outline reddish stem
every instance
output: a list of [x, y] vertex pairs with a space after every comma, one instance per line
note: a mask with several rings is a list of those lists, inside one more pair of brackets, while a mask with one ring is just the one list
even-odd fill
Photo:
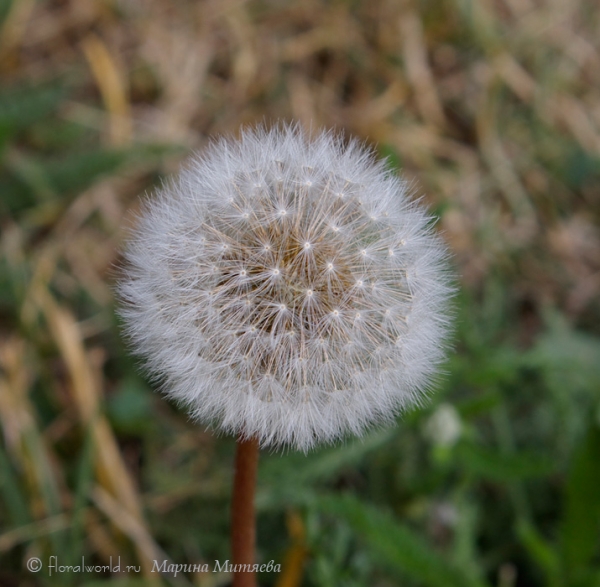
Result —
[[[259, 450], [259, 444], [256, 438], [245, 439], [241, 437], [237, 440], [235, 463], [235, 470], [232, 503], [232, 526], [231, 530], [232, 544], [232, 556], [234, 565], [255, 565], [255, 517], [254, 500]], [[235, 572], [233, 582], [233, 587], [256, 587], [256, 577], [254, 572]]]

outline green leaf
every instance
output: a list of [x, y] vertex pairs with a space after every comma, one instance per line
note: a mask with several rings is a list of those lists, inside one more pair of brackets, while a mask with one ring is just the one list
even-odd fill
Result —
[[455, 406], [460, 415], [464, 419], [473, 419], [481, 415], [489, 412], [496, 407], [502, 402], [502, 398], [501, 394], [495, 391], [491, 391], [474, 397], [470, 397], [467, 399], [456, 403]]
[[42, 85], [18, 87], [3, 91], [0, 95], [0, 144], [10, 137], [27, 128], [36, 122], [44, 119], [56, 109], [66, 94], [66, 88], [61, 82], [53, 82]]
[[3, 24], [8, 14], [9, 14], [12, 3], [12, 0], [0, 0], [0, 26]]
[[14, 214], [41, 203], [59, 207], [56, 211], [60, 210], [61, 203], [69, 200], [79, 192], [89, 187], [101, 176], [113, 172], [126, 161], [127, 152], [100, 150], [75, 154], [59, 160], [51, 160], [11, 150], [4, 163], [5, 172], [0, 175], [0, 191], [3, 195], [0, 208], [7, 208], [9, 213]]
[[371, 452], [379, 448], [390, 440], [396, 433], [395, 428], [387, 428], [370, 434], [364, 438], [355, 440], [342, 445], [321, 449], [307, 455], [295, 452], [279, 456], [273, 456], [264, 460], [261, 464], [259, 473], [260, 477], [259, 487], [263, 488], [257, 499], [257, 506], [264, 507], [285, 504], [288, 498], [295, 502], [302, 501], [306, 495], [306, 487], [312, 483], [323, 482], [333, 478], [345, 469], [355, 466], [359, 463]]
[[71, 195], [81, 191], [94, 183], [100, 176], [111, 173], [121, 166], [126, 160], [128, 153], [123, 151], [101, 150], [80, 153], [56, 162], [45, 162], [46, 174], [55, 191], [61, 196]]
[[550, 474], [554, 469], [554, 462], [543, 456], [529, 453], [509, 454], [502, 454], [498, 452], [486, 449], [471, 444], [463, 443], [457, 449], [458, 458], [466, 469], [478, 476], [494, 480], [501, 481], [544, 476]]
[[575, 189], [580, 189], [588, 182], [597, 181], [600, 176], [600, 158], [579, 148], [574, 148], [567, 159], [564, 171], [564, 176], [569, 186]]
[[152, 426], [153, 422], [151, 417], [152, 405], [152, 396], [147, 387], [142, 381], [134, 377], [130, 377], [121, 384], [115, 394], [111, 395], [108, 404], [108, 413], [112, 422], [118, 430], [130, 433], [142, 432]]
[[560, 561], [558, 553], [553, 546], [549, 544], [529, 522], [523, 520], [517, 523], [517, 533], [519, 538], [529, 555], [545, 574], [548, 587], [561, 586], [560, 575]]
[[556, 313], [550, 313], [546, 318], [548, 325], [548, 329], [538, 340], [535, 346], [525, 357], [527, 364], [540, 368], [545, 375], [548, 383], [557, 393], [563, 393], [566, 385], [571, 389], [582, 389], [597, 394], [600, 386], [600, 339], [578, 331], [574, 330], [563, 317]]
[[573, 577], [582, 572], [597, 552], [600, 535], [600, 428], [595, 425], [591, 425], [587, 435], [581, 443], [574, 457], [567, 482], [565, 508], [561, 532], [562, 546], [566, 571], [569, 577]]
[[350, 495], [336, 496], [319, 496], [315, 504], [320, 510], [343, 520], [353, 529], [356, 534], [367, 546], [373, 556], [392, 572], [401, 572], [427, 586], [436, 587], [476, 587], [484, 585], [479, 579], [469, 576], [462, 570], [452, 565], [439, 554], [420, 536], [406, 526], [394, 520], [393, 516], [364, 503]]
[[0, 493], [7, 507], [11, 521], [14, 526], [22, 526], [30, 522], [30, 517], [27, 503], [23, 496], [24, 494], [23, 490], [20, 486], [16, 475], [6, 453], [2, 442], [0, 442]]
[[[56, 194], [46, 168], [43, 162], [37, 158], [19, 152], [15, 150], [11, 150], [8, 154], [5, 161], [6, 169], [10, 171], [14, 177], [23, 187], [27, 193], [32, 195], [38, 202], [47, 201], [54, 199]], [[21, 196], [19, 186], [12, 190], [13, 195]]]

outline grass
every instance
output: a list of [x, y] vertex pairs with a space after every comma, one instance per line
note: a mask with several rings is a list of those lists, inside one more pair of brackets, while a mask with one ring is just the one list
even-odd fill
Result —
[[[226, 585], [231, 577], [223, 572], [158, 573], [153, 561], [213, 567], [229, 558], [228, 517], [233, 441], [196, 427], [185, 414], [155, 395], [122, 343], [111, 289], [120, 266], [119, 250], [142, 193], [150, 190], [211, 136], [262, 120], [296, 119], [307, 125], [341, 128], [371, 143], [414, 183], [416, 196], [424, 194], [452, 251], [460, 283], [455, 346], [429, 405], [403, 417], [396, 427], [309, 454], [262, 454], [258, 499], [260, 559], [282, 564], [281, 573], [261, 573], [264, 586], [392, 586], [597, 587], [600, 583], [600, 241], [598, 230], [600, 215], [600, 11], [591, 2], [430, 0], [421, 2], [293, 1], [122, 2], [6, 0], [0, 4], [0, 475], [0, 584], [5, 585], [138, 585]], [[65, 565], [107, 565], [120, 555], [121, 572], [49, 573], [50, 555]], [[35, 574], [25, 567], [30, 557], [40, 557], [44, 567]]]

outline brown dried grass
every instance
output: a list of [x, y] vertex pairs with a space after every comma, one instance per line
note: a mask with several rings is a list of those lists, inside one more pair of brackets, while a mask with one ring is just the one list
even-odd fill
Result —
[[[308, 127], [333, 126], [362, 137], [399, 160], [407, 176], [441, 213], [441, 227], [454, 252], [463, 282], [477, 290], [498, 268], [514, 286], [515, 295], [539, 308], [550, 301], [559, 304], [575, 320], [587, 320], [600, 292], [600, 242], [597, 236], [600, 190], [593, 181], [570, 186], [562, 170], [564, 153], [581, 153], [597, 161], [600, 150], [600, 10], [584, 0], [394, 1], [353, 2], [212, 0], [197, 2], [79, 0], [37, 3], [30, 0], [14, 0], [0, 31], [0, 74], [5, 85], [66, 75], [78, 78], [77, 94], [62, 106], [59, 116], [98, 131], [104, 144], [115, 147], [163, 142], [197, 150], [214, 134], [236, 132], [241, 125], [295, 118]], [[109, 534], [125, 533], [136, 546], [139, 560], [148, 562], [159, 551], [146, 526], [140, 494], [100, 406], [107, 385], [102, 364], [110, 350], [97, 346], [93, 338], [112, 326], [105, 312], [83, 317], [67, 306], [82, 289], [103, 309], [112, 302], [109, 283], [124, 229], [152, 167], [142, 164], [95, 184], [65, 207], [41, 204], [16, 223], [11, 217], [2, 219], [2, 254], [11, 268], [27, 266], [32, 275], [14, 328], [0, 328], [0, 419], [6, 444], [16, 462], [23, 467], [38, 533], [51, 532], [65, 522], [58, 511], [70, 500], [51, 443], [78, 427], [92, 427], [96, 446], [93, 503], [112, 524]], [[28, 396], [33, 380], [43, 375], [31, 339], [55, 348], [60, 365], [49, 370], [66, 415], [43, 431]], [[13, 533], [0, 534], [0, 551], [20, 539]], [[98, 537], [107, 531], [95, 514], [87, 517]], [[297, 539], [289, 556], [300, 562], [305, 548]], [[181, 156], [166, 158], [162, 171], [175, 170]], [[298, 584], [299, 571], [284, 576], [281, 585]], [[18, 163], [19, 149], [8, 154]]]

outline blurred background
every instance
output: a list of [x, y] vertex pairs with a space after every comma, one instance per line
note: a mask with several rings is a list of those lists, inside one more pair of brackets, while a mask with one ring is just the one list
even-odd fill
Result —
[[[257, 503], [259, 559], [281, 565], [281, 573], [261, 573], [262, 586], [387, 587], [599, 587], [600, 579], [600, 5], [590, 0], [206, 0], [1, 0], [0, 15], [0, 586], [97, 585], [225, 586], [232, 576], [213, 567], [229, 558], [228, 529], [234, 440], [210, 434], [152, 391], [122, 342], [112, 289], [121, 267], [120, 249], [144, 193], [148, 193], [214, 134], [238, 132], [241, 125], [282, 120], [342, 130], [366, 141], [413, 182], [415, 196], [423, 196], [451, 250], [460, 288], [454, 346], [430, 404], [401, 418], [397, 426], [306, 455], [262, 453]], [[114, 570], [50, 573], [49, 556], [62, 565], [112, 565]], [[169, 564], [207, 564], [211, 572], [168, 572]], [[40, 557], [42, 570], [31, 568], [31, 557]]]

